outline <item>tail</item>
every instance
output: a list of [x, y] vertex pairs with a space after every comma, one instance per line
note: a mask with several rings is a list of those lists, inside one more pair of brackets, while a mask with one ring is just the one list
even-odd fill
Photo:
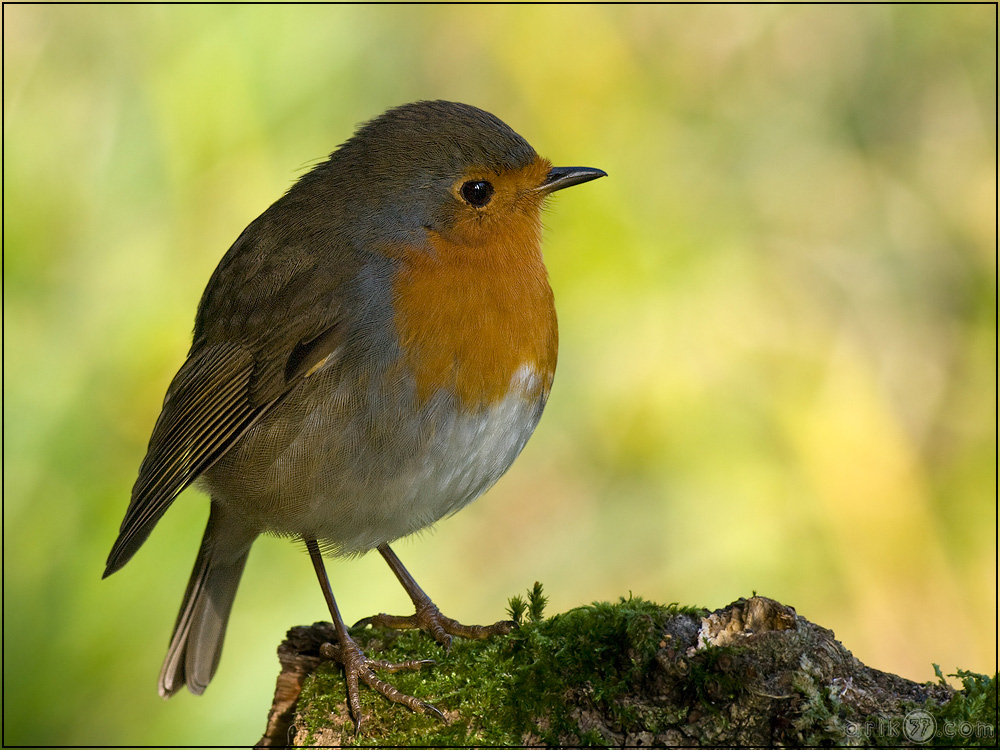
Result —
[[159, 695], [167, 699], [186, 684], [191, 693], [202, 694], [215, 672], [220, 659], [227, 623], [250, 548], [258, 533], [247, 529], [213, 503], [208, 523], [184, 597], [164, 663], [159, 678]]

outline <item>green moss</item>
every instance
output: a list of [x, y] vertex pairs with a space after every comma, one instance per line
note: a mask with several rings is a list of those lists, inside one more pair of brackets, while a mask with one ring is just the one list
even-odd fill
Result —
[[[998, 693], [997, 676], [991, 677], [959, 669], [952, 676], [961, 680], [962, 688], [944, 707], [929, 702], [921, 707], [935, 718], [936, 730], [932, 745], [937, 746], [964, 747], [997, 747]], [[935, 663], [934, 670], [941, 684], [947, 684], [939, 666]]]
[[[859, 671], [845, 674], [827, 664], [831, 634], [814, 626], [763, 634], [746, 644], [693, 648], [702, 610], [657, 605], [632, 595], [615, 603], [595, 603], [544, 619], [545, 599], [540, 584], [510, 601], [510, 617], [521, 625], [507, 637], [479, 641], [456, 639], [448, 652], [423, 633], [359, 629], [351, 633], [370, 656], [393, 661], [432, 659], [437, 663], [424, 669], [384, 676], [399, 690], [435, 705], [447, 716], [447, 724], [429, 716], [413, 714], [362, 685], [360, 697], [364, 716], [361, 740], [365, 745], [500, 746], [530, 744], [608, 746], [635, 739], [670, 744], [696, 738], [705, 744], [781, 744], [827, 746], [862, 741], [871, 746], [900, 743], [908, 711], [924, 710], [934, 718], [936, 730], [929, 742], [939, 746], [996, 746], [997, 679], [958, 670], [963, 689], [948, 700], [951, 691], [934, 685], [920, 686], [855, 664], [844, 651], [842, 664]], [[353, 725], [348, 714], [342, 668], [327, 662], [306, 682], [298, 707], [300, 727], [313, 728], [312, 742], [327, 745], [353, 741]], [[926, 704], [910, 704], [893, 697], [902, 688], [907, 696], [929, 695]], [[871, 706], [873, 700], [886, 714], [858, 715], [858, 705]]]
[[[575, 692], [602, 713], [607, 713], [626, 731], [639, 725], [639, 716], [626, 704], [619, 703], [616, 698], [638, 689], [656, 652], [665, 623], [677, 611], [633, 597], [615, 604], [597, 603], [557, 615], [549, 620], [533, 622], [511, 634], [504, 646], [505, 658], [509, 660], [512, 682], [506, 709], [512, 726], [552, 743], [576, 729], [578, 722], [572, 714], [580, 709], [571, 707], [566, 698], [567, 692]], [[581, 744], [589, 744], [587, 736], [578, 738]], [[540, 716], [545, 718], [544, 726], [538, 726]]]
[[542, 621], [546, 604], [548, 600], [543, 594], [543, 588], [541, 582], [535, 582], [534, 586], [528, 593], [527, 601], [519, 595], [513, 596], [509, 601], [508, 612], [512, 621], [519, 626], [524, 624], [524, 616], [527, 612], [529, 622], [537, 623]]
[[[508, 744], [512, 738], [504, 733], [496, 734], [495, 712], [505, 698], [507, 681], [502, 669], [498, 670], [500, 639], [486, 644], [456, 640], [450, 652], [446, 652], [424, 634], [415, 632], [395, 633], [356, 631], [352, 633], [365, 650], [387, 660], [434, 659], [435, 665], [413, 672], [399, 672], [385, 678], [401, 691], [432, 703], [449, 715], [450, 723], [444, 724], [430, 716], [414, 714], [400, 706], [390, 706], [386, 699], [362, 685], [360, 696], [364, 720], [363, 735], [365, 743], [378, 745], [411, 744], [415, 736], [423, 737], [427, 744]], [[342, 669], [337, 665], [328, 662], [322, 666], [308, 682], [300, 699], [299, 712], [307, 726], [330, 726], [332, 714], [335, 718], [333, 724], [349, 733], [351, 725], [346, 708], [346, 694]]]
[[[416, 672], [398, 672], [388, 678], [397, 689], [434, 704], [448, 716], [448, 724], [395, 707], [389, 710], [386, 700], [365, 687], [361, 691], [364, 744], [412, 744], [414, 737], [429, 745], [499, 745], [522, 744], [527, 736], [553, 743], [570, 734], [582, 745], [607, 745], [601, 735], [590, 732], [577, 735], [580, 697], [601, 713], [607, 712], [627, 731], [659, 718], [616, 699], [640, 688], [657, 650], [665, 622], [682, 610], [676, 607], [663, 607], [632, 596], [616, 604], [596, 603], [543, 620], [545, 598], [538, 583], [526, 597], [511, 599], [511, 618], [522, 623], [509, 637], [480, 642], [455, 639], [449, 653], [421, 633], [361, 630], [351, 632], [364, 650], [386, 660], [434, 659], [437, 664]], [[299, 702], [300, 723], [310, 727], [330, 727], [350, 731], [342, 669], [334, 664], [324, 664], [306, 684]]]

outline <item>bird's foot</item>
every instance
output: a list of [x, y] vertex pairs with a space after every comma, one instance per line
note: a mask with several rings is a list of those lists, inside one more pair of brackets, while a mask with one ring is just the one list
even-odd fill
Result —
[[337, 662], [344, 667], [346, 682], [348, 707], [354, 724], [355, 734], [360, 732], [363, 717], [361, 709], [359, 690], [359, 680], [391, 701], [405, 706], [417, 713], [433, 715], [444, 722], [445, 718], [441, 711], [431, 704], [405, 694], [377, 676], [374, 670], [383, 670], [391, 673], [404, 670], [418, 670], [425, 666], [434, 665], [434, 660], [413, 660], [401, 662], [392, 662], [368, 658], [357, 644], [348, 637], [345, 642], [323, 644], [320, 649], [320, 653], [323, 657]]
[[396, 616], [383, 613], [362, 619], [354, 625], [355, 628], [368, 626], [392, 629], [419, 629], [430, 634], [447, 649], [451, 647], [452, 635], [470, 639], [484, 639], [496, 635], [507, 635], [517, 626], [511, 621], [501, 621], [488, 626], [474, 625], [465, 625], [443, 615], [435, 604], [429, 599], [425, 602], [416, 603], [416, 613], [408, 616]]

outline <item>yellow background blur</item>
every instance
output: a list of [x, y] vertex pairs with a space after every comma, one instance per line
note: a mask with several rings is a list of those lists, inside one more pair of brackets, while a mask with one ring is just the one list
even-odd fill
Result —
[[[556, 164], [599, 166], [611, 177], [555, 196], [547, 215], [546, 254], [561, 320], [560, 365], [547, 414], [518, 463], [487, 497], [396, 550], [444, 611], [470, 623], [502, 617], [508, 597], [541, 580], [551, 598], [550, 612], [625, 594], [715, 608], [754, 591], [780, 599], [834, 632], [864, 663], [922, 681], [933, 678], [931, 663], [992, 673], [996, 667], [996, 7], [282, 7], [4, 6], [4, 739], [11, 743], [250, 743], [263, 731], [278, 666], [274, 650], [288, 627], [328, 617], [306, 555], [285, 540], [261, 539], [250, 557], [218, 675], [204, 697], [157, 698], [155, 681], [203, 528], [208, 502], [194, 490], [184, 493], [128, 567], [103, 583], [100, 577], [165, 390], [186, 352], [196, 304], [215, 264], [246, 224], [361, 123], [393, 105], [428, 97], [466, 101], [497, 114]], [[408, 609], [407, 599], [377, 555], [328, 566], [347, 620]]]

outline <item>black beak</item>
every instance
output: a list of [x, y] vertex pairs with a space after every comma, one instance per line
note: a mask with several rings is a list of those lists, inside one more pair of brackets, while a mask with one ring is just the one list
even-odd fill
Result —
[[554, 167], [549, 172], [544, 182], [537, 189], [546, 194], [595, 179], [606, 176], [608, 174], [600, 169], [585, 167]]

